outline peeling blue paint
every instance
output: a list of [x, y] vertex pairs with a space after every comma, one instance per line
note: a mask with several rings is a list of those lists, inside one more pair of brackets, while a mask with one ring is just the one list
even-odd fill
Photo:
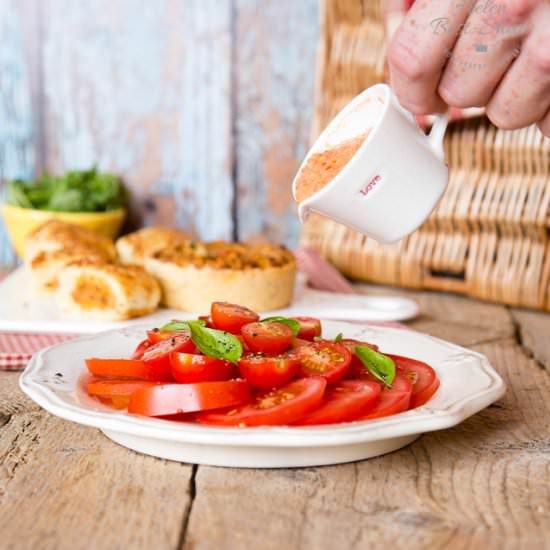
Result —
[[[289, 183], [274, 180], [267, 167], [266, 151], [280, 151], [286, 162], [298, 162], [306, 152], [312, 107], [315, 53], [318, 31], [317, 0], [164, 0], [150, 3], [139, 0], [90, 0], [81, 3], [64, 0], [39, 0], [42, 13], [43, 36], [35, 54], [40, 54], [42, 107], [33, 119], [30, 75], [20, 17], [30, 10], [15, 10], [18, 0], [5, 0], [0, 6], [0, 176], [32, 178], [35, 162], [34, 142], [39, 138], [47, 169], [53, 172], [96, 165], [123, 175], [139, 205], [151, 197], [169, 209], [146, 214], [146, 221], [172, 223], [194, 231], [205, 239], [231, 238], [234, 232], [233, 207], [236, 186], [239, 237], [262, 233], [277, 241], [294, 244], [300, 231], [293, 203], [274, 210], [267, 196]], [[13, 256], [0, 227], [0, 263], [13, 263]], [[238, 182], [233, 182], [233, 156], [238, 164]], [[278, 123], [270, 127], [265, 120], [273, 115]], [[33, 120], [43, 123], [33, 129]]]
[[[33, 123], [29, 77], [21, 27], [18, 16], [10, 2], [3, 4], [0, 14], [0, 170], [0, 181], [18, 178], [29, 178], [33, 176], [34, 164]], [[16, 261], [2, 220], [0, 224], [0, 265], [10, 265]]]

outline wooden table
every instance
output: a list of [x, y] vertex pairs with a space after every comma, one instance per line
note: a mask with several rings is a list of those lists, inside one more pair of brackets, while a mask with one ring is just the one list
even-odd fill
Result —
[[[427, 434], [405, 449], [376, 459], [332, 467], [272, 470], [239, 470], [181, 464], [140, 455], [112, 443], [98, 431], [58, 419], [41, 410], [18, 391], [16, 373], [0, 373], [0, 547], [20, 549], [165, 549], [361, 549], [368, 548], [407, 549], [428, 548], [517, 549], [550, 547], [550, 372], [550, 316], [440, 294], [410, 293], [420, 301], [423, 315], [410, 326], [486, 354], [509, 385], [505, 398], [454, 429]], [[396, 292], [376, 288], [374, 292]]]

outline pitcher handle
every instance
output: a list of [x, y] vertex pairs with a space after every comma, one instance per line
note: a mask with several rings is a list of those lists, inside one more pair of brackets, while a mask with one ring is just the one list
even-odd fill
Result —
[[442, 160], [444, 160], [444, 150], [443, 141], [449, 120], [448, 113], [439, 115], [435, 115], [435, 119], [430, 132], [428, 135], [428, 141], [435, 154]]

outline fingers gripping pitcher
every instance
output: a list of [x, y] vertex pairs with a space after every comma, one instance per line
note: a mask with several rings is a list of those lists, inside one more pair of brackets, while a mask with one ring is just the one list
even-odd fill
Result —
[[443, 139], [447, 124], [447, 116], [438, 116], [429, 135], [425, 135], [417, 126], [414, 116], [400, 106], [390, 87], [385, 84], [377, 84], [358, 95], [334, 118], [317, 140], [305, 158], [293, 182], [293, 192], [301, 221], [305, 221], [310, 212], [317, 212], [356, 230], [382, 243], [391, 243], [399, 240], [418, 228], [432, 212], [447, 186], [448, 170], [444, 160]]

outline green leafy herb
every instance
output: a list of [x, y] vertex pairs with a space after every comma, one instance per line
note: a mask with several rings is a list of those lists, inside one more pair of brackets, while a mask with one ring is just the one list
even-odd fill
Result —
[[43, 175], [31, 182], [17, 180], [8, 182], [6, 187], [7, 191], [6, 196], [7, 203], [18, 207], [52, 211], [79, 212], [99, 212], [111, 210], [123, 207], [126, 203], [126, 192], [118, 177], [109, 173], [101, 173], [94, 169], [83, 171], [70, 171], [61, 176]]
[[261, 320], [261, 322], [276, 322], [284, 324], [290, 327], [292, 331], [294, 336], [297, 336], [300, 330], [300, 323], [296, 320], [280, 316], [272, 316], [274, 317], [269, 317]]
[[[160, 331], [169, 332], [190, 331], [188, 321], [172, 320], [172, 321], [164, 325], [160, 329]], [[203, 320], [194, 321], [202, 326], [206, 326], [206, 322]]]
[[242, 355], [243, 351], [242, 345], [238, 338], [231, 334], [223, 331], [208, 328], [203, 326], [200, 321], [188, 321], [187, 324], [191, 333], [191, 337], [194, 343], [201, 352], [208, 356], [227, 360], [236, 363]]
[[367, 346], [356, 346], [354, 351], [363, 364], [373, 376], [383, 382], [386, 386], [391, 387], [396, 373], [396, 369], [394, 361], [390, 358], [378, 352], [373, 350]]
[[334, 341], [335, 343], [339, 343], [342, 342], [343, 338], [343, 334], [341, 333], [340, 333], [335, 337]]

